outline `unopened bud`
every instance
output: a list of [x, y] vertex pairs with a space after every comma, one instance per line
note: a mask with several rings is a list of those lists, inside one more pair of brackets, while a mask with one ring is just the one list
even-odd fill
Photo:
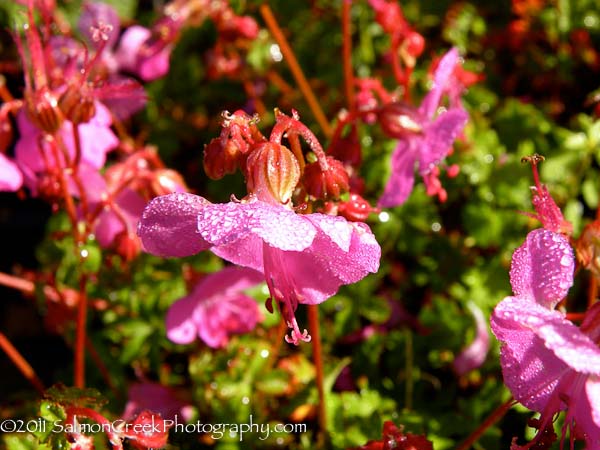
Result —
[[115, 249], [118, 255], [122, 257], [125, 262], [129, 262], [136, 258], [141, 250], [141, 243], [139, 238], [135, 232], [130, 232], [124, 231], [115, 236]]
[[28, 116], [35, 126], [41, 130], [49, 134], [55, 133], [61, 126], [64, 120], [63, 114], [58, 105], [57, 98], [47, 89], [35, 91], [32, 95], [26, 93], [26, 109]]
[[581, 265], [592, 272], [596, 277], [600, 277], [600, 221], [596, 220], [585, 227], [580, 237], [577, 241], [575, 246], [577, 259]]
[[247, 185], [248, 191], [256, 195], [258, 199], [271, 203], [275, 202], [285, 204], [289, 202], [300, 177], [300, 170], [298, 162], [293, 154], [289, 149], [282, 145], [270, 142], [265, 142], [257, 146], [251, 153], [246, 162]]
[[304, 172], [304, 185], [308, 194], [321, 199], [331, 199], [339, 198], [339, 196], [349, 190], [349, 177], [342, 163], [330, 156], [327, 156], [327, 167], [324, 171], [318, 161], [307, 165]]
[[341, 202], [338, 206], [338, 214], [344, 217], [348, 220], [358, 222], [364, 222], [372, 212], [377, 212], [378, 208], [373, 208], [364, 198], [357, 194], [351, 194], [349, 200], [345, 202]]
[[242, 154], [233, 140], [227, 140], [224, 145], [222, 138], [214, 138], [204, 147], [204, 158], [203, 163], [205, 172], [209, 178], [216, 180], [220, 179], [226, 175], [235, 173], [239, 163], [240, 158]]
[[74, 84], [70, 84], [60, 98], [58, 104], [60, 109], [66, 118], [71, 121], [74, 125], [89, 122], [91, 118], [95, 115], [95, 107], [93, 95], [90, 95], [88, 86], [78, 86]]
[[160, 414], [146, 410], [140, 413], [127, 428], [126, 436], [130, 439], [133, 446], [140, 449], [157, 448], [162, 448], [166, 446], [168, 441], [168, 428], [165, 423]]
[[424, 119], [421, 115], [415, 108], [403, 103], [397, 102], [392, 102], [384, 105], [378, 113], [378, 117], [381, 127], [386, 134], [390, 137], [398, 139], [402, 139], [412, 135], [421, 134], [423, 130], [422, 125]]
[[179, 173], [170, 169], [158, 169], [154, 171], [154, 178], [151, 184], [151, 188], [153, 196], [159, 196], [177, 192], [186, 192], [187, 188], [185, 182]]

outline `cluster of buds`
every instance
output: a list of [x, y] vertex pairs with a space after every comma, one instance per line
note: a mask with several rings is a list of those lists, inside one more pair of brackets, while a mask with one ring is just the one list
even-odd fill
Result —
[[[331, 155], [326, 155], [317, 139], [312, 133], [299, 119], [295, 111], [291, 117], [276, 109], [276, 123], [268, 139], [257, 128], [258, 118], [241, 111], [223, 114], [222, 131], [220, 137], [213, 139], [204, 149], [204, 168], [209, 177], [216, 179], [235, 172], [239, 167], [245, 176], [248, 193], [263, 201], [282, 204], [291, 204], [293, 199], [298, 203], [304, 203], [308, 200], [336, 200], [349, 191], [349, 176], [343, 164]], [[307, 164], [300, 142], [300, 136], [307, 143], [315, 160]], [[283, 138], [287, 138], [288, 146], [283, 144]]]

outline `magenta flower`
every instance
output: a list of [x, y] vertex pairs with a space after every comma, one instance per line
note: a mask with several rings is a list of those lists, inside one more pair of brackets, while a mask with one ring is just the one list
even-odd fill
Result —
[[475, 320], [476, 328], [476, 335], [474, 340], [464, 349], [460, 353], [455, 359], [453, 363], [453, 370], [460, 376], [464, 375], [473, 370], [481, 366], [484, 362], [489, 351], [490, 339], [487, 322], [480, 308], [475, 303], [469, 302], [468, 307]]
[[197, 283], [191, 293], [175, 302], [168, 311], [166, 318], [167, 337], [172, 341], [179, 344], [187, 344], [192, 342], [198, 337], [213, 349], [227, 346], [230, 334], [243, 334], [253, 330], [262, 317], [256, 301], [242, 292], [263, 282], [264, 278], [261, 273], [251, 269], [235, 267], [227, 267], [219, 272], [207, 275]]
[[571, 428], [572, 437], [585, 440], [587, 450], [600, 449], [600, 350], [598, 343], [600, 336], [600, 303], [596, 305], [586, 313], [585, 320], [579, 328], [565, 318], [563, 313], [548, 309], [539, 304], [520, 297], [508, 297], [497, 306], [492, 316], [492, 330], [502, 344], [501, 361], [505, 383], [517, 400], [530, 409], [541, 413], [539, 430], [543, 430], [552, 424], [555, 414], [567, 409], [564, 428]]
[[20, 170], [14, 162], [3, 154], [0, 152], [0, 191], [6, 191], [13, 192], [18, 190], [23, 185], [23, 177]]
[[447, 194], [440, 184], [438, 164], [449, 154], [453, 142], [462, 131], [468, 119], [468, 113], [459, 105], [452, 105], [447, 109], [440, 109], [442, 96], [452, 91], [453, 84], [459, 82], [453, 78], [453, 72], [458, 60], [458, 52], [454, 47], [442, 58], [434, 75], [434, 86], [417, 109], [396, 103], [391, 103], [383, 106], [381, 117], [381, 126], [390, 134], [399, 138], [397, 146], [392, 155], [392, 172], [379, 203], [383, 207], [393, 207], [403, 204], [413, 190], [415, 164], [425, 183], [428, 195], [438, 195], [443, 202]]
[[148, 45], [152, 36], [151, 30], [141, 26], [135, 25], [128, 28], [122, 36], [115, 56], [121, 68], [129, 72], [138, 75], [143, 81], [152, 81], [162, 77], [168, 73], [170, 65], [170, 55], [174, 45], [166, 45], [155, 51]]
[[159, 256], [185, 256], [209, 249], [219, 256], [235, 264], [262, 272], [272, 295], [267, 304], [270, 309], [273, 298], [279, 302], [282, 314], [292, 331], [286, 340], [297, 345], [300, 340], [309, 341], [308, 331], [300, 332], [294, 314], [298, 304], [318, 304], [335, 294], [341, 285], [357, 282], [369, 273], [378, 271], [381, 250], [368, 226], [362, 223], [349, 223], [344, 218], [318, 214], [299, 215], [282, 205], [265, 203], [252, 197], [244, 201], [213, 205], [202, 197], [184, 193], [176, 193], [155, 198], [146, 207], [138, 228], [138, 234], [146, 251]]
[[121, 417], [127, 421], [134, 419], [138, 414], [146, 410], [160, 414], [163, 419], [170, 420], [178, 420], [183, 423], [191, 420], [193, 413], [193, 408], [190, 403], [178, 397], [175, 392], [171, 389], [158, 383], [148, 382], [134, 383], [129, 387], [128, 399]]
[[[45, 134], [30, 121], [25, 112], [21, 110], [17, 117], [17, 124], [21, 135], [15, 146], [15, 159], [24, 176], [25, 185], [36, 195], [40, 175], [66, 167], [62, 151], [53, 152], [49, 140], [44, 138]], [[106, 159], [106, 154], [117, 146], [119, 141], [110, 128], [112, 121], [109, 111], [99, 102], [95, 103], [96, 113], [89, 122], [79, 124], [78, 129], [81, 145], [81, 163], [95, 169], [99, 169], [104, 166]], [[57, 133], [64, 146], [71, 161], [74, 160], [76, 154], [73, 133], [73, 124], [69, 121], [65, 120]], [[56, 154], [59, 155], [60, 160], [56, 161]]]

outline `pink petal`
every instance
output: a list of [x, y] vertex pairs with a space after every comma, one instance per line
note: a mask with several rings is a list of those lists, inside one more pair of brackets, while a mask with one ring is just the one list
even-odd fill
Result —
[[163, 419], [171, 420], [175, 420], [177, 415], [180, 421], [185, 422], [191, 419], [191, 414], [190, 405], [186, 402], [178, 398], [175, 392], [171, 389], [158, 383], [146, 382], [131, 384], [128, 394], [128, 400], [121, 418], [125, 420], [131, 420], [138, 414], [144, 410], [149, 410], [160, 413]]
[[447, 156], [452, 147], [453, 143], [463, 130], [468, 120], [468, 114], [463, 108], [455, 108], [439, 115], [434, 122], [427, 127], [425, 131], [425, 137], [420, 148], [419, 157], [418, 156], [420, 173], [426, 173], [430, 171], [433, 165], [436, 165]]
[[198, 301], [195, 295], [191, 294], [180, 299], [173, 303], [166, 314], [165, 323], [168, 339], [177, 344], [188, 344], [192, 342], [197, 338], [198, 334], [196, 323], [193, 318], [195, 310], [198, 304]]
[[[504, 382], [516, 399], [531, 410], [542, 411], [551, 400], [555, 390], [561, 378], [569, 368], [549, 349], [545, 346], [543, 341], [529, 326], [523, 326], [519, 318], [532, 308], [538, 309], [542, 307], [534, 303], [514, 297], [508, 297], [497, 305], [491, 316], [491, 327], [494, 334], [501, 343], [501, 362]], [[552, 314], [561, 314], [554, 311], [544, 310]]]
[[139, 76], [145, 81], [152, 81], [162, 77], [168, 73], [170, 65], [170, 57], [173, 47], [172, 45], [168, 45], [155, 54], [140, 59], [139, 70]]
[[[596, 377], [588, 377], [586, 382], [585, 389], [590, 406], [589, 410], [586, 411], [588, 417], [590, 417], [595, 427], [595, 432], [592, 434], [596, 436], [596, 442], [600, 442], [600, 379]], [[588, 433], [591, 437], [592, 433], [588, 431]]]
[[[127, 231], [134, 231], [146, 204], [146, 200], [136, 192], [130, 189], [126, 189], [119, 193], [115, 200], [116, 204], [127, 223]], [[109, 208], [101, 213], [94, 229], [94, 233], [101, 247], [106, 248], [112, 244], [116, 236], [126, 229], [126, 227], [121, 218], [111, 209]]]
[[563, 235], [544, 229], [536, 229], [529, 233], [524, 244], [515, 251], [513, 255], [510, 272], [511, 285], [515, 296], [529, 299], [549, 308], [553, 308], [567, 293], [573, 283], [574, 261], [573, 252], [567, 240]]
[[198, 216], [198, 229], [202, 237], [208, 242], [216, 246], [226, 245], [246, 238], [251, 234], [256, 234], [268, 244], [282, 250], [303, 250], [310, 245], [316, 233], [314, 226], [299, 215], [282, 206], [272, 205], [257, 200], [246, 203], [211, 204], [202, 209]]
[[192, 194], [184, 193], [174, 193], [154, 198], [145, 208], [138, 226], [138, 234], [142, 240], [143, 248], [148, 252], [158, 256], [168, 256], [181, 257], [188, 256], [210, 248], [210, 244], [204, 240], [198, 232], [198, 215], [205, 207], [211, 204], [203, 198]]
[[199, 281], [193, 289], [192, 294], [198, 298], [207, 298], [219, 294], [237, 292], [253, 287], [265, 281], [263, 274], [255, 270], [233, 266], [229, 266], [219, 271], [206, 276]]
[[440, 104], [441, 98], [444, 92], [448, 90], [448, 86], [454, 71], [455, 66], [459, 61], [457, 48], [452, 48], [443, 56], [434, 74], [434, 83], [432, 88], [423, 100], [418, 110], [427, 117], [432, 118], [435, 114]]
[[4, 154], [0, 153], [0, 191], [9, 191], [13, 192], [18, 190], [22, 186], [23, 182], [23, 177], [21, 172], [18, 168], [16, 164], [6, 157]]
[[453, 368], [458, 375], [463, 375], [481, 366], [485, 360], [489, 349], [490, 339], [488, 331], [487, 322], [480, 308], [475, 304], [470, 302], [468, 306], [470, 311], [473, 315], [475, 320], [477, 330], [475, 338], [455, 359], [453, 363]]
[[410, 143], [404, 140], [399, 142], [392, 155], [391, 162], [391, 174], [386, 186], [383, 194], [378, 203], [382, 207], [393, 207], [398, 206], [404, 203], [412, 191], [414, 183], [414, 173], [417, 154], [413, 148], [412, 141]]
[[244, 239], [227, 244], [212, 248], [211, 251], [218, 256], [234, 264], [255, 270], [264, 273], [263, 260], [263, 247], [264, 243], [262, 239], [256, 235], [250, 234]]
[[135, 25], [128, 28], [121, 37], [118, 48], [116, 52], [115, 57], [123, 70], [136, 74], [138, 73], [138, 62], [139, 54], [144, 43], [151, 35], [151, 31], [144, 27]]

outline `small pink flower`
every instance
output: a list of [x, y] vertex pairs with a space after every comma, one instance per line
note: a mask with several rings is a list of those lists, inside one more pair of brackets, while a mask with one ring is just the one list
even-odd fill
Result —
[[400, 205], [405, 202], [413, 189], [415, 164], [425, 183], [428, 195], [438, 195], [441, 201], [445, 200], [446, 194], [440, 183], [438, 164], [449, 154], [453, 142], [463, 129], [468, 119], [468, 113], [459, 105], [451, 105], [448, 109], [439, 112], [442, 96], [451, 91], [451, 87], [456, 81], [451, 77], [458, 60], [458, 52], [454, 47], [443, 57], [434, 75], [434, 86], [417, 109], [396, 103], [384, 105], [380, 115], [382, 127], [390, 133], [399, 137], [398, 144], [392, 155], [392, 172], [378, 205], [384, 207], [391, 207]]
[[298, 304], [318, 304], [335, 294], [341, 285], [357, 282], [369, 273], [378, 271], [381, 250], [368, 226], [362, 223], [351, 223], [342, 218], [320, 214], [299, 215], [282, 205], [263, 202], [252, 197], [245, 201], [222, 204], [212, 204], [203, 198], [191, 194], [177, 193], [155, 198], [146, 207], [138, 228], [138, 234], [146, 251], [159, 256], [187, 256], [207, 249], [232, 263], [259, 271], [263, 273], [273, 299], [279, 302], [284, 317], [292, 331], [285, 339], [296, 344], [301, 340], [309, 341], [308, 331], [300, 332], [294, 314]]
[[460, 376], [464, 375], [473, 370], [481, 366], [484, 362], [489, 351], [490, 339], [487, 322], [480, 308], [475, 303], [469, 302], [468, 307], [475, 320], [476, 326], [476, 334], [475, 338], [455, 359], [453, 363], [453, 370]]
[[171, 389], [158, 383], [148, 382], [134, 383], [129, 387], [128, 398], [122, 417], [124, 420], [129, 421], [133, 419], [140, 413], [148, 410], [161, 415], [163, 419], [170, 420], [176, 420], [177, 417], [182, 423], [191, 420], [193, 413], [192, 406], [184, 400], [177, 397], [176, 393]]
[[167, 337], [172, 341], [179, 344], [187, 344], [192, 342], [199, 336], [209, 347], [218, 348], [228, 345], [230, 334], [240, 334], [250, 332], [262, 318], [256, 301], [243, 293], [243, 290], [253, 287], [263, 282], [264, 278], [261, 273], [251, 269], [235, 267], [227, 267], [219, 272], [208, 275], [199, 281], [189, 295], [178, 300], [169, 309], [166, 318]]
[[13, 192], [18, 190], [23, 185], [23, 177], [20, 170], [14, 162], [3, 154], [0, 152], [0, 191], [6, 191]]
[[128, 28], [121, 38], [116, 54], [116, 58], [121, 68], [127, 71], [137, 75], [145, 81], [151, 81], [160, 78], [168, 73], [170, 62], [170, 55], [174, 45], [166, 45], [155, 52], [151, 52], [146, 46], [152, 35], [151, 30], [141, 26], [135, 25]]

